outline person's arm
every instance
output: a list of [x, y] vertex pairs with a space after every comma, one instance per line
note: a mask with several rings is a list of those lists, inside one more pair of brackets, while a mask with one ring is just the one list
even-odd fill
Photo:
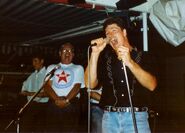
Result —
[[[97, 43], [95, 44], [97, 45], [92, 47], [92, 52], [91, 54], [89, 63], [87, 67], [86, 68], [84, 78], [85, 76], [85, 86], [88, 88], [95, 88], [98, 84], [97, 71], [98, 59], [101, 52], [105, 47], [106, 46], [106, 42], [103, 38], [99, 38], [94, 40], [93, 41], [92, 39], [91, 44]], [[90, 81], [88, 81], [89, 79], [90, 77]]]
[[[85, 70], [85, 76], [84, 74], [85, 80], [85, 86], [88, 88], [94, 88], [96, 87], [98, 83], [97, 72], [97, 67], [99, 55], [101, 53], [92, 53], [90, 59], [89, 63]], [[90, 82], [89, 80], [90, 78]]]
[[34, 92], [23, 91], [19, 93], [21, 94], [19, 95], [26, 96], [32, 96], [36, 93]]
[[61, 108], [63, 108], [70, 104], [70, 100], [74, 98], [78, 93], [80, 89], [81, 85], [82, 84], [75, 84], [71, 91], [69, 93], [66, 97], [59, 97], [52, 88], [51, 86], [51, 82], [53, 81], [48, 81], [48, 82], [44, 88], [44, 89], [49, 96], [55, 103], [55, 104]]
[[[140, 84], [146, 88], [151, 91], [155, 90], [156, 86], [157, 86], [157, 82], [156, 77], [149, 72], [148, 72], [145, 70], [131, 58], [130, 53], [130, 52], [132, 49], [132, 47], [129, 42], [127, 36], [126, 30], [123, 31], [122, 41], [124, 42], [122, 42], [125, 46], [118, 46], [116, 50], [117, 56], [118, 54], [118, 59], [119, 59], [125, 64], [122, 64], [128, 66], [128, 67], [133, 74], [136, 78]], [[128, 47], [125, 47], [126, 45]]]
[[47, 93], [45, 91], [41, 91], [37, 96], [38, 97], [43, 97], [41, 98], [48, 97]]
[[[52, 88], [51, 85], [52, 81], [48, 81], [44, 87], [44, 90], [48, 95], [52, 101], [54, 101], [55, 104], [61, 108], [64, 108], [68, 105], [70, 104], [65, 100], [67, 99], [58, 96]], [[58, 104], [59, 103], [61, 104]]]
[[51, 86], [52, 82], [51, 80], [49, 81], [48, 81], [44, 87], [45, 94], [46, 92], [47, 94], [50, 98], [50, 99], [54, 101], [60, 98], [58, 96], [52, 88]]
[[[32, 96], [37, 92], [33, 92], [23, 91], [19, 93], [21, 94], [19, 95], [28, 96]], [[48, 96], [45, 92], [41, 92], [36, 96], [39, 97], [48, 97]]]
[[70, 104], [70, 101], [74, 98], [75, 98], [79, 91], [81, 86], [82, 85], [78, 83], [76, 84], [75, 84], [71, 91], [69, 93], [66, 97], [62, 97], [61, 99], [57, 99], [55, 102], [56, 105], [62, 108], [63, 108]]
[[80, 83], [76, 83], [72, 89], [66, 97], [66, 99], [70, 100], [69, 101], [74, 98], [76, 97], [80, 90], [81, 86], [81, 84]]
[[155, 76], [150, 73], [146, 71], [142, 68], [138, 65], [140, 64], [138, 64], [132, 60], [132, 61], [129, 66], [128, 66], [131, 71], [134, 75], [140, 84], [151, 91], [155, 90], [155, 89], [157, 85], [157, 80]]
[[117, 51], [118, 57], [124, 64], [124, 65], [128, 66], [128, 67], [133, 74], [136, 78], [140, 84], [146, 88], [151, 91], [155, 90], [156, 86], [157, 86], [157, 82], [156, 77], [149, 72], [145, 70], [130, 57], [130, 50], [127, 48], [123, 46], [119, 46], [121, 47], [118, 47]]
[[100, 101], [101, 96], [98, 92], [92, 91], [90, 93], [91, 98], [95, 100]]

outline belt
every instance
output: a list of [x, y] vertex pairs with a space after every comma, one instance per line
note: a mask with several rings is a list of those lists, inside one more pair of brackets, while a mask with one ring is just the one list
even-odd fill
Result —
[[94, 105], [95, 106], [99, 106], [99, 104], [97, 103], [91, 103], [93, 102], [89, 103], [93, 106]]
[[[131, 112], [131, 107], [117, 107], [109, 106], [105, 106], [104, 109], [105, 111], [112, 112]], [[146, 107], [137, 108], [139, 107], [133, 107], [133, 111], [136, 112], [147, 112], [148, 110], [148, 108]]]

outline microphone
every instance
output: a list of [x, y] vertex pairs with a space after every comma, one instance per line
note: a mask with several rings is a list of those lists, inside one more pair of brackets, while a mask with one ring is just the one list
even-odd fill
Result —
[[50, 75], [53, 75], [55, 71], [61, 67], [60, 64], [58, 64], [48, 73], [47, 73], [46, 77]]
[[93, 44], [89, 45], [92, 47], [97, 45], [97, 43], [95, 43]]
[[[107, 44], [108, 44], [110, 39], [108, 38], [103, 38], [104, 42]], [[97, 46], [96, 40], [95, 42], [94, 42], [89, 46], [94, 47], [92, 46]]]

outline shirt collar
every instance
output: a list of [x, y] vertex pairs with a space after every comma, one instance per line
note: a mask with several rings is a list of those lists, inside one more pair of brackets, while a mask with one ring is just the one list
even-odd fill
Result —
[[39, 70], [35, 70], [35, 73], [41, 73], [45, 70], [45, 66], [43, 67], [38, 71]]
[[68, 64], [64, 64], [60, 63], [60, 66], [63, 67], [68, 67], [73, 65], [73, 63]]

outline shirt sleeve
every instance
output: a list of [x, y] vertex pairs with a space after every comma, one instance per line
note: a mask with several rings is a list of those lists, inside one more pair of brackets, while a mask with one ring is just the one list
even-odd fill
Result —
[[29, 89], [31, 85], [31, 80], [33, 73], [23, 82], [22, 89], [21, 91], [29, 91]]
[[76, 83], [81, 83], [81, 88], [84, 88], [85, 87], [84, 80], [84, 68], [83, 67], [79, 65], [77, 72]]

